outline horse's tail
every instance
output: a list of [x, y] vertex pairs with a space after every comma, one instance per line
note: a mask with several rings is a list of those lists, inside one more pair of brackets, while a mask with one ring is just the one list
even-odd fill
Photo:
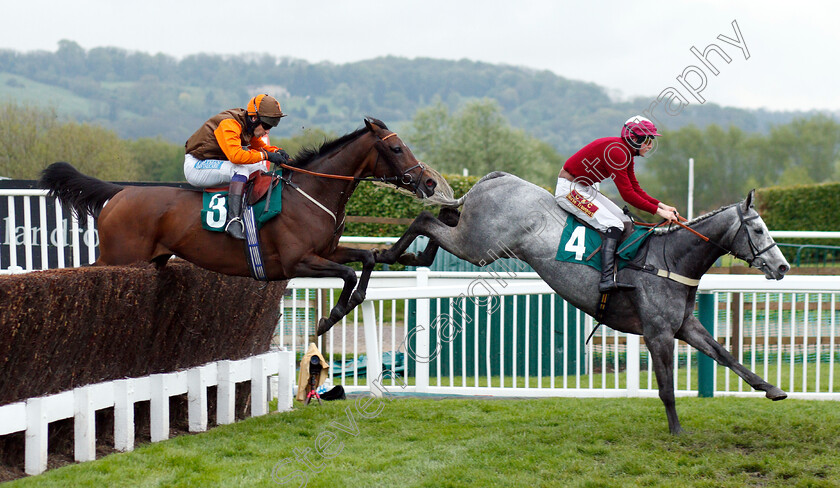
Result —
[[42, 171], [38, 186], [49, 191], [48, 195], [56, 198], [66, 208], [70, 207], [79, 219], [89, 215], [96, 218], [107, 201], [120, 191], [124, 190], [122, 186], [107, 182], [82, 174], [67, 162], [55, 162]]
[[447, 201], [439, 203], [442, 207], [458, 208], [462, 206], [466, 200], [471, 191], [481, 184], [482, 182], [500, 177], [507, 176], [510, 174], [505, 172], [499, 171], [495, 171], [488, 174], [483, 177], [466, 193], [461, 197], [457, 199], [450, 199]]

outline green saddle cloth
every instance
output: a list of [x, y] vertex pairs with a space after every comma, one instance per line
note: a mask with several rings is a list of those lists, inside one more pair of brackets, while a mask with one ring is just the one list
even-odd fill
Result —
[[[577, 221], [573, 216], [568, 215], [555, 260], [588, 265], [600, 271], [601, 267], [601, 251], [591, 254], [601, 245], [602, 239], [600, 234]], [[646, 229], [637, 229], [628, 238], [618, 245], [618, 268], [620, 269], [628, 265], [651, 233]]]
[[[201, 221], [204, 229], [212, 231], [223, 232], [227, 218], [227, 209], [226, 202], [228, 191], [211, 192], [203, 192], [203, 203], [201, 213]], [[255, 219], [259, 228], [276, 216], [281, 213], [282, 207], [282, 193], [283, 181], [271, 190], [271, 199], [267, 210], [265, 205], [266, 197], [264, 197], [252, 206], [255, 214]]]

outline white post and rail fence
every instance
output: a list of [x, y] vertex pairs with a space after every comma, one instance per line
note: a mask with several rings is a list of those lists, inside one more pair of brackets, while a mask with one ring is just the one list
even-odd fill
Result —
[[[518, 273], [499, 286], [499, 273], [435, 272], [424, 268], [409, 272], [375, 272], [363, 305], [321, 338], [324, 355], [366, 355], [365, 374], [358, 374], [359, 366], [329, 373], [347, 389], [382, 394], [368, 374], [390, 369], [381, 359], [402, 353], [413, 367], [401, 375], [414, 377], [408, 385], [392, 380], [393, 391], [444, 394], [511, 396], [657, 396], [650, 359], [640, 336], [620, 333], [602, 326], [588, 344], [583, 343], [595, 326], [593, 319], [564, 304], [554, 304], [555, 294], [535, 273]], [[791, 398], [840, 399], [836, 378], [840, 280], [835, 276], [789, 276], [780, 281], [770, 281], [759, 275], [705, 275], [699, 285], [697, 314], [703, 325], [747, 367], [789, 392]], [[732, 373], [680, 341], [675, 341], [675, 381], [678, 396], [759, 395]], [[302, 319], [294, 310], [311, 305], [311, 318], [319, 316], [322, 299], [308, 304], [294, 298], [286, 299], [280, 340], [292, 348], [295, 333], [305, 336], [311, 332], [312, 319]], [[288, 289], [330, 296], [341, 280], [291, 279]], [[512, 305], [500, 297], [520, 297]], [[467, 320], [458, 310], [473, 313]], [[357, 347], [364, 336], [364, 348]], [[488, 304], [497, 299], [495, 308]]]

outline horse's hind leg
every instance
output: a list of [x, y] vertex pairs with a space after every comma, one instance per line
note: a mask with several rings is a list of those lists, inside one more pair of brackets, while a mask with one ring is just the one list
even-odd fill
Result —
[[355, 290], [350, 297], [346, 305], [348, 312], [363, 302], [365, 297], [371, 274], [375, 265], [375, 261], [372, 252], [368, 250], [338, 246], [333, 254], [328, 257], [329, 260], [341, 264], [345, 264], [349, 262], [362, 262], [362, 272], [357, 284]]
[[[326, 259], [316, 255], [308, 255], [295, 266], [293, 276], [300, 277], [339, 277], [344, 281], [344, 285], [336, 304], [330, 312], [328, 317], [320, 319], [317, 329], [317, 335], [320, 336], [327, 332], [333, 325], [347, 315], [351, 309], [349, 306], [351, 295], [357, 283], [355, 271], [351, 268]], [[369, 251], [359, 250], [361, 252], [370, 254]]]
[[[411, 266], [431, 266], [435, 259], [435, 257], [440, 245], [436, 239], [430, 238], [425, 249], [415, 255], [409, 254], [401, 256], [399, 260], [400, 263]], [[460, 214], [455, 208], [443, 208], [438, 215], [438, 220], [450, 227], [457, 227], [460, 218]]]
[[695, 317], [689, 316], [680, 329], [676, 332], [676, 337], [684, 341], [713, 359], [720, 364], [729, 368], [756, 390], [765, 391], [767, 399], [780, 400], [787, 398], [787, 394], [779, 388], [768, 383], [759, 376], [741, 364], [719, 343], [714, 338]]
[[[436, 253], [440, 246], [438, 242], [434, 237], [434, 231], [451, 228], [458, 224], [459, 214], [455, 209], [443, 209], [439, 219], [427, 211], [423, 211], [412, 223], [400, 239], [387, 250], [374, 253], [377, 263], [393, 264], [398, 262], [405, 265], [414, 266], [429, 266], [434, 260]], [[430, 242], [422, 252], [417, 254], [412, 253], [404, 254], [406, 249], [410, 246], [419, 235], [430, 236]]]
[[676, 410], [675, 403], [673, 361], [674, 338], [668, 332], [654, 335], [645, 334], [645, 342], [651, 354], [652, 363], [659, 390], [659, 396], [665, 407], [670, 433], [676, 435], [684, 432], [680, 424]]

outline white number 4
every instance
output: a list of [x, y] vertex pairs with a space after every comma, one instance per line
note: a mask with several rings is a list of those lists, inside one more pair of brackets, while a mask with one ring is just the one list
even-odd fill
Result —
[[582, 260], [585, 252], [585, 233], [586, 227], [580, 226], [574, 230], [567, 243], [564, 249], [566, 251], [575, 253], [575, 260]]

